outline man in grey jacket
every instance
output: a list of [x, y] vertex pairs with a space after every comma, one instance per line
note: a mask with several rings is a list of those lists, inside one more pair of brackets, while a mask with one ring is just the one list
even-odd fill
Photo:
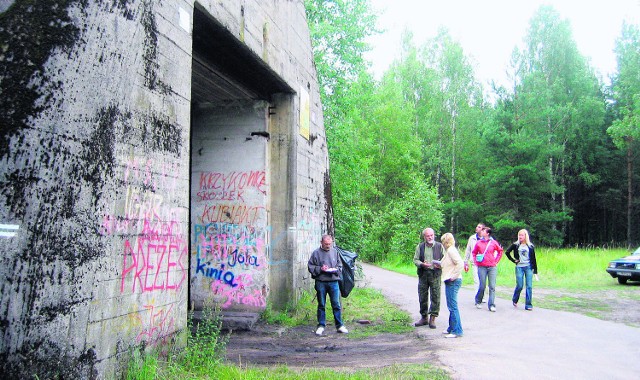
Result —
[[321, 246], [313, 252], [308, 262], [308, 270], [315, 281], [315, 287], [318, 305], [317, 310], [317, 315], [318, 325], [315, 332], [319, 337], [323, 334], [326, 327], [326, 314], [325, 310], [327, 293], [329, 295], [336, 328], [338, 333], [348, 333], [347, 329], [343, 324], [341, 316], [340, 292], [338, 282], [342, 268], [342, 263], [333, 244], [333, 238], [329, 235], [323, 235], [321, 241]]

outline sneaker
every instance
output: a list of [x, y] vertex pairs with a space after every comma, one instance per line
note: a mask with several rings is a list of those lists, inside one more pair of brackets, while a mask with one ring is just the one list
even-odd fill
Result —
[[492, 312], [496, 312], [496, 308], [493, 304], [492, 306], [490, 306], [489, 310]]
[[315, 332], [315, 334], [319, 336], [323, 335], [325, 328], [322, 326], [318, 326], [318, 327]]
[[449, 330], [446, 330], [442, 331], [442, 334], [450, 334], [450, 331]]
[[532, 311], [532, 307], [525, 307], [525, 310], [528, 311]]
[[451, 333], [450, 333], [446, 335], [445, 334], [445, 338], [456, 338], [459, 336]]
[[340, 326], [337, 330], [338, 334], [339, 333], [347, 334], [348, 332], [347, 328], [343, 325], [344, 326]]
[[518, 303], [514, 302], [513, 303], [514, 308], [517, 308], [517, 304]]
[[477, 309], [481, 309], [482, 307], [480, 303], [476, 303], [475, 306]]

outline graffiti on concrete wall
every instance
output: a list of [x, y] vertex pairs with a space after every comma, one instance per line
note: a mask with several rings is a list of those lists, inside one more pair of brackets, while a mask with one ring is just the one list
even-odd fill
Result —
[[266, 286], [264, 282], [267, 266], [267, 255], [268, 234], [266, 216], [266, 206], [267, 184], [265, 171], [257, 170], [247, 171], [209, 172], [199, 173], [198, 187], [194, 201], [197, 212], [196, 223], [192, 226], [193, 236], [192, 275], [203, 280], [209, 287], [209, 295], [224, 309], [237, 305], [248, 305], [258, 307], [266, 307]]

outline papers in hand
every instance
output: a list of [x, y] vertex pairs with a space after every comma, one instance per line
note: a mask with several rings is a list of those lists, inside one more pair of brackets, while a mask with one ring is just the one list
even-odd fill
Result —
[[325, 272], [332, 273], [334, 273], [338, 271], [338, 269], [336, 268], [329, 268], [325, 270]]
[[441, 265], [441, 261], [439, 260], [433, 260], [432, 263], [434, 265]]

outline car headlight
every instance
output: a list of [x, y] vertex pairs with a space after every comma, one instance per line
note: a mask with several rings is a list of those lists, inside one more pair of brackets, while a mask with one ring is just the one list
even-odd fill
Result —
[[638, 264], [635, 264], [635, 268], [639, 270], [640, 270], [640, 263], [636, 263]]
[[614, 262], [610, 262], [608, 266], [610, 268], [614, 268], [616, 267], [616, 263]]

